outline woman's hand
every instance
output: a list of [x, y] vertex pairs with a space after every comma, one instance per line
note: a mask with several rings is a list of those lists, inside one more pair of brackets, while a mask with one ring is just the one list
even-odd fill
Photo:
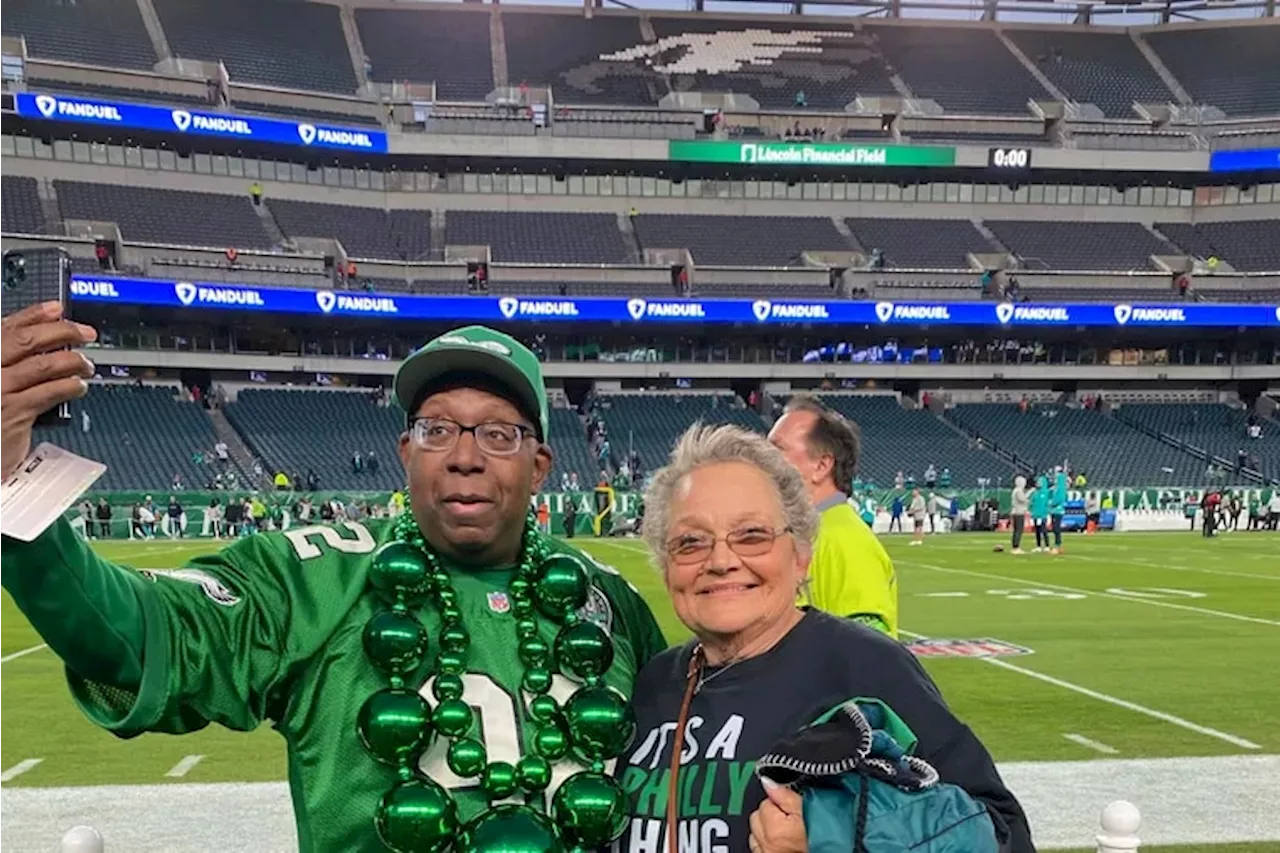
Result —
[[803, 818], [802, 799], [799, 793], [766, 779], [761, 780], [767, 798], [749, 818], [750, 832], [749, 848], [754, 853], [807, 853], [807, 840]]

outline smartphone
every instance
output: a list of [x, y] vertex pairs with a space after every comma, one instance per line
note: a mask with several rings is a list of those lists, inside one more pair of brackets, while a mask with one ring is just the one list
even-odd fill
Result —
[[[68, 315], [68, 298], [71, 273], [71, 259], [63, 248], [26, 248], [3, 251], [3, 285], [0, 291], [0, 316], [6, 317], [31, 305], [56, 300], [62, 304], [64, 317]], [[61, 426], [71, 423], [70, 403], [63, 403], [41, 414], [35, 422], [35, 426]]]

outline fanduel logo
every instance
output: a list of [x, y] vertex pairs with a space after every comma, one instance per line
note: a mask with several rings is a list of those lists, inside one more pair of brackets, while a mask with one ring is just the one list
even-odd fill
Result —
[[60, 116], [116, 122], [123, 122], [122, 117], [116, 107], [111, 105], [59, 99], [48, 96], [37, 96], [36, 101], [37, 109], [46, 117], [51, 117], [55, 113]]
[[307, 123], [301, 123], [297, 128], [300, 138], [305, 145], [309, 145], [315, 140], [316, 134], [316, 130], [315, 126]]
[[570, 300], [518, 300], [510, 297], [500, 300], [499, 306], [504, 316], [509, 319], [516, 314], [523, 316], [540, 317], [575, 317], [579, 315], [576, 303]]
[[633, 320], [640, 320], [645, 313], [646, 303], [644, 299], [637, 298], [629, 299], [626, 305], [629, 314]]
[[331, 312], [336, 303], [336, 295], [331, 291], [317, 291], [315, 295], [317, 304], [321, 311], [327, 314]]
[[1164, 323], [1186, 323], [1186, 317], [1183, 308], [1139, 308], [1132, 308], [1131, 320], [1141, 322]]
[[[892, 318], [896, 320], [923, 321], [946, 321], [951, 320], [948, 307], [944, 305], [898, 305], [890, 303], [890, 313]], [[877, 305], [877, 316], [881, 317], [881, 304]]]
[[[1055, 322], [1066, 323], [1070, 322], [1069, 310], [1065, 307], [1031, 306], [1008, 306], [1013, 308], [1012, 315], [1014, 319], [1032, 322]], [[997, 306], [997, 315], [1004, 306]], [[1000, 322], [1008, 322], [1003, 318]]]
[[893, 303], [885, 302], [880, 302], [875, 305], [875, 312], [878, 320], [882, 323], [888, 322], [888, 320], [892, 318], [894, 307]]
[[182, 305], [190, 305], [194, 303], [205, 303], [229, 305], [266, 306], [260, 292], [255, 290], [225, 287], [212, 287], [195, 285], [188, 282], [176, 282], [174, 291]]
[[1114, 305], [1113, 314], [1115, 319], [1118, 324], [1123, 325], [1127, 323], [1130, 318], [1132, 311], [1131, 305]]
[[354, 296], [343, 294], [336, 294], [336, 305], [339, 310], [366, 313], [398, 313], [398, 308], [394, 300], [390, 297]]
[[798, 304], [779, 304], [775, 303], [771, 305], [770, 317], [777, 319], [801, 320], [818, 319], [828, 319], [829, 315], [826, 305], [820, 303]]
[[752, 303], [752, 311], [758, 322], [764, 322], [769, 316], [771, 308], [771, 303], [766, 300], [758, 300]]
[[72, 296], [87, 296], [103, 298], [120, 298], [113, 282], [97, 280], [72, 280], [69, 289]]
[[181, 110], [175, 110], [170, 113], [177, 130], [185, 132], [189, 129], [217, 134], [227, 134], [241, 136], [253, 136], [253, 131], [246, 120], [204, 115], [198, 113], [194, 114]]
[[[641, 307], [644, 316], [664, 318], [681, 318], [700, 319], [705, 317], [703, 305], [697, 302], [661, 302], [649, 301]], [[635, 310], [630, 301], [628, 307], [629, 312]]]
[[1010, 303], [1001, 303], [996, 306], [996, 313], [998, 321], [1003, 325], [1009, 323], [1014, 313], [1014, 306]]

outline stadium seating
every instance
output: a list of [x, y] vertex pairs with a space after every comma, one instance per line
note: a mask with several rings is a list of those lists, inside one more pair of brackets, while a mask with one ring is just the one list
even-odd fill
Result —
[[752, 283], [711, 283], [704, 282], [694, 285], [694, 295], [710, 298], [790, 299], [795, 300], [831, 300], [839, 297], [830, 286], [818, 284], [787, 284], [783, 285]]
[[950, 469], [953, 488], [976, 488], [979, 478], [988, 478], [994, 487], [999, 480], [1007, 485], [1014, 471], [1009, 463], [977, 447], [963, 435], [928, 411], [904, 409], [895, 397], [888, 395], [833, 395], [822, 396], [824, 402], [858, 425], [862, 436], [862, 453], [858, 471], [859, 478], [880, 488], [891, 487], [898, 471], [913, 475], [921, 485], [924, 472], [932, 463], [939, 472], [945, 467]]
[[557, 104], [653, 105], [666, 93], [666, 83], [643, 63], [632, 61], [606, 61], [603, 57], [642, 44], [643, 38], [637, 16], [598, 13], [587, 19], [579, 12], [567, 14], [537, 14], [508, 9], [503, 15], [509, 81], [512, 85], [551, 86]]
[[1114, 412], [1117, 419], [1169, 436], [1234, 464], [1240, 449], [1262, 461], [1262, 473], [1271, 478], [1280, 478], [1280, 425], [1273, 421], [1262, 420], [1263, 433], [1260, 439], [1249, 439], [1246, 434], [1247, 411], [1218, 403], [1182, 404], [1141, 403], [1120, 405]]
[[1053, 405], [1036, 406], [1023, 415], [1014, 404], [959, 404], [949, 411], [948, 418], [997, 447], [1012, 453], [1038, 471], [1066, 461], [1073, 470], [1084, 472], [1091, 486], [1187, 484], [1200, 483], [1205, 465], [1188, 454], [1130, 426], [1118, 419], [1096, 411]]
[[44, 233], [45, 222], [38, 194], [36, 180], [32, 178], [4, 175], [0, 182], [0, 215], [3, 231], [11, 233]]
[[1005, 246], [1021, 259], [1026, 269], [1125, 271], [1133, 269], [1152, 269], [1150, 255], [1168, 254], [1172, 251], [1140, 224], [1129, 222], [996, 221], [986, 220], [985, 224]]
[[[404, 486], [405, 476], [393, 440], [404, 427], [403, 413], [397, 408], [377, 405], [364, 393], [336, 391], [245, 389], [225, 409], [226, 416], [249, 447], [273, 469], [306, 475], [309, 470], [318, 474], [320, 489], [355, 490], [392, 490]], [[352, 455], [357, 452], [366, 455], [372, 450], [380, 461], [377, 472], [367, 469], [357, 474], [352, 471]]]
[[969, 264], [966, 257], [968, 253], [991, 253], [997, 251], [969, 220], [924, 220], [908, 219], [856, 218], [845, 221], [865, 251], [869, 252], [878, 247], [882, 252], [887, 268], [969, 269]]
[[410, 9], [382, 9], [360, 8], [355, 10], [355, 18], [365, 52], [370, 59], [372, 80], [384, 83], [406, 81], [436, 84], [436, 95], [439, 100], [482, 101], [494, 89], [490, 37], [490, 13], [488, 8], [451, 10], [435, 8]]
[[669, 215], [641, 214], [632, 218], [641, 249], [689, 248], [699, 265], [731, 266], [736, 265], [803, 266], [801, 255], [806, 250], [852, 251], [850, 246], [828, 217], [819, 217]]
[[[180, 475], [186, 488], [202, 488], [221, 468], [211, 464], [199, 465], [193, 461], [193, 454], [200, 450], [209, 455], [217, 441], [211, 420], [199, 405], [176, 399], [176, 388], [166, 387], [94, 384], [86, 397], [71, 403], [72, 422], [66, 426], [36, 428], [33, 438], [35, 443], [47, 441], [72, 452], [107, 464], [107, 470], [95, 485], [96, 489], [154, 489], [158, 503], [165, 495], [159, 494], [171, 488], [175, 474]], [[90, 431], [82, 432], [82, 411], [90, 414]], [[241, 482], [248, 483], [245, 472], [235, 469]]]
[[639, 454], [643, 470], [651, 472], [667, 463], [671, 450], [679, 436], [696, 422], [711, 424], [730, 423], [758, 432], [764, 432], [764, 424], [755, 412], [734, 404], [734, 397], [706, 394], [659, 394], [655, 395], [617, 395], [600, 397], [599, 411], [606, 428], [613, 459], [621, 463], [631, 446]]
[[322, 3], [242, 0], [154, 0], [155, 8], [172, 51], [179, 57], [223, 62], [232, 80], [288, 88], [353, 94], [358, 85], [343, 34], [338, 7]]
[[446, 218], [446, 237], [448, 245], [490, 245], [493, 261], [534, 263], [615, 264], [627, 261], [629, 254], [614, 214], [587, 213], [472, 211], [448, 211]]
[[936, 100], [948, 113], [975, 114], [1029, 115], [1028, 101], [1052, 98], [999, 40], [993, 30], [969, 28], [881, 26], [874, 29], [877, 42], [891, 66], [895, 68], [916, 97]]
[[1076, 32], [1053, 30], [1006, 30], [1007, 35], [1052, 83], [1075, 101], [1095, 104], [1108, 118], [1131, 119], [1137, 117], [1132, 108], [1133, 103], [1169, 103], [1175, 98], [1126, 33]]
[[[63, 81], [54, 81], [33, 77], [27, 81], [33, 91], [58, 95], [79, 95], [110, 100], [118, 100], [128, 102], [155, 103], [157, 98], [156, 92], [92, 83], [75, 83]], [[211, 108], [208, 98], [167, 92], [163, 97], [165, 103], [177, 106], [188, 106], [207, 109]]]
[[726, 91], [750, 95], [765, 109], [785, 109], [795, 107], [797, 94], [803, 92], [808, 108], [840, 111], [860, 95], [895, 95], [888, 70], [873, 37], [850, 28], [806, 23], [750, 23], [717, 19], [653, 17], [653, 28], [664, 51], [655, 62], [670, 75], [674, 90]]
[[600, 469], [588, 446], [583, 425], [575, 409], [552, 407], [550, 411], [550, 440], [554, 461], [553, 469], [544, 489], [548, 491], [559, 491], [561, 472], [577, 472], [580, 484], [585, 488], [594, 485]]
[[1276, 46], [1280, 38], [1280, 27], [1273, 22], [1254, 26], [1202, 29], [1175, 28], [1147, 32], [1142, 36], [1156, 51], [1162, 61], [1197, 103], [1214, 105], [1231, 117], [1280, 114], [1280, 65], [1276, 61]]
[[271, 199], [266, 202], [281, 231], [291, 237], [332, 237], [339, 240], [348, 254], [357, 258], [374, 258], [396, 260], [430, 260], [430, 211], [394, 210], [303, 202], [280, 199]]
[[1206, 259], [1215, 255], [1241, 271], [1280, 271], [1280, 220], [1244, 220], [1243, 221], [1199, 223], [1194, 225], [1178, 223], [1157, 223], [1155, 228], [1190, 254]]
[[4, 36], [25, 36], [28, 53], [34, 57], [150, 71], [158, 60], [135, 0], [82, 0], [60, 3], [49, 0], [9, 0], [5, 3], [2, 27]]
[[58, 180], [54, 182], [62, 218], [117, 222], [125, 240], [155, 242], [179, 245], [268, 249], [272, 244], [247, 195], [239, 196]]

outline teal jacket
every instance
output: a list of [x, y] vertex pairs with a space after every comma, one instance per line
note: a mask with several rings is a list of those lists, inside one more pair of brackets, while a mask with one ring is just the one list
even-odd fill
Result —
[[1054, 485], [1049, 500], [1049, 511], [1051, 515], [1060, 515], [1064, 513], [1067, 499], [1068, 483], [1066, 472], [1058, 472], [1055, 476]]
[[1048, 480], [1045, 475], [1040, 475], [1035, 482], [1035, 490], [1032, 495], [1030, 503], [1030, 509], [1033, 519], [1040, 520], [1046, 519], [1049, 513], [1049, 506], [1050, 500]]

